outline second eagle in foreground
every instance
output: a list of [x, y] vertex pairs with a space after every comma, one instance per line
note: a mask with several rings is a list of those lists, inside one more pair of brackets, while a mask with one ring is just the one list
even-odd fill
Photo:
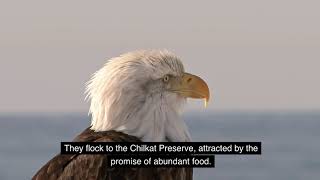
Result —
[[[206, 104], [210, 99], [209, 89], [206, 83], [199, 77], [185, 72], [182, 62], [173, 54], [167, 51], [149, 50], [126, 53], [110, 60], [99, 70], [94, 74], [87, 87], [87, 93], [88, 97], [91, 101], [90, 112], [92, 116], [91, 127], [87, 129], [75, 138], [74, 141], [81, 142], [131, 142], [144, 141], [163, 142], [167, 141], [176, 142], [185, 142], [192, 141], [187, 127], [180, 115], [181, 109], [187, 98], [196, 98], [205, 99]], [[131, 179], [142, 180], [156, 179], [161, 180], [173, 180], [192, 179], [192, 168], [107, 168], [107, 155], [57, 155], [39, 170], [33, 178], [34, 180], [51, 179], [76, 179], [127, 180]]]

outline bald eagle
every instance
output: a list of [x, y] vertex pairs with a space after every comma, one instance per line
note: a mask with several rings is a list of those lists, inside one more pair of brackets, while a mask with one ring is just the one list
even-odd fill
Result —
[[[89, 112], [92, 118], [90, 127], [85, 130], [73, 140], [77, 142], [153, 142], [189, 142], [191, 139], [187, 126], [180, 116], [182, 107], [187, 98], [196, 98], [205, 99], [206, 104], [210, 96], [209, 89], [205, 81], [199, 77], [185, 72], [184, 67], [182, 63], [177, 56], [165, 50], [143, 50], [141, 51], [129, 52], [118, 57], [110, 59], [104, 66], [93, 75], [87, 86], [87, 97], [91, 102]], [[46, 164], [34, 175], [33, 180], [68, 179], [130, 180], [128, 179], [147, 180], [151, 179], [166, 180], [173, 180], [192, 179], [192, 168], [107, 168], [107, 155], [63, 155], [59, 154], [52, 159]]]

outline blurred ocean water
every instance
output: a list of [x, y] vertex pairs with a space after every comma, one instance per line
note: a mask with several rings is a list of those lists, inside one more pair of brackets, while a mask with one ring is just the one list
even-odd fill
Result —
[[[184, 115], [191, 132], [194, 141], [262, 141], [262, 156], [252, 155], [216, 155], [216, 168], [195, 169], [194, 179], [205, 180], [209, 179], [226, 180], [258, 180], [283, 179], [298, 180], [302, 179], [315, 180], [320, 179], [320, 113], [304, 112], [306, 113], [263, 113], [243, 112], [239, 113], [189, 113]], [[0, 180], [21, 180], [30, 179], [37, 170], [56, 154], [60, 152], [60, 141], [70, 141], [79, 133], [89, 125], [89, 118], [84, 114], [60, 114], [0, 114]]]

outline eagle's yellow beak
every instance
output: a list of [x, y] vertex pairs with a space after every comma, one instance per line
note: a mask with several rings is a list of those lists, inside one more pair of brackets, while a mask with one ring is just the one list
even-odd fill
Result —
[[205, 101], [205, 107], [207, 107], [207, 104], [210, 98], [210, 94], [208, 86], [204, 80], [203, 80], [199, 77], [198, 76], [187, 73], [184, 73], [182, 77], [177, 81], [171, 84], [171, 86], [170, 90], [179, 94], [184, 97], [191, 98], [204, 99]]

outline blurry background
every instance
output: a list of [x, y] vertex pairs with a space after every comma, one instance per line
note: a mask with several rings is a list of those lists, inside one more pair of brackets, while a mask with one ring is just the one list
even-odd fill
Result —
[[203, 102], [193, 100], [189, 102], [185, 116], [196, 141], [263, 141], [263, 156], [217, 156], [215, 169], [195, 169], [195, 179], [294, 179], [317, 179], [320, 173], [319, 143], [320, 113], [320, 70], [320, 20], [319, 1], [305, 0], [262, 0], [184, 1], [95, 1], [32, 1], [0, 0], [0, 141], [0, 179], [28, 179], [48, 160], [59, 151], [60, 141], [68, 141], [89, 124], [90, 119], [86, 114], [89, 106], [84, 100], [85, 81], [110, 58], [125, 52], [138, 49], [167, 49], [174, 52], [183, 60], [186, 70], [205, 78], [214, 94], [214, 99], [207, 109], [203, 109]]

